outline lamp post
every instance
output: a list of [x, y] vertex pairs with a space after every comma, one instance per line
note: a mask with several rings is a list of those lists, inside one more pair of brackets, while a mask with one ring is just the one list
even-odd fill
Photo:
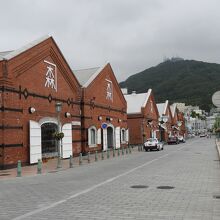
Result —
[[177, 121], [177, 125], [179, 129], [180, 129], [180, 128], [182, 125], [182, 121]]
[[[59, 134], [61, 131], [60, 115], [60, 114], [62, 107], [62, 103], [58, 102], [55, 104], [56, 113], [57, 113], [58, 129]], [[57, 139], [58, 153], [57, 168], [61, 168], [62, 167], [61, 162], [61, 139]]]
[[[162, 115], [159, 119], [160, 124], [161, 124], [165, 123], [165, 125], [168, 120], [168, 116], [164, 115]], [[162, 141], [162, 130], [160, 127], [160, 138], [161, 140], [159, 141]]]

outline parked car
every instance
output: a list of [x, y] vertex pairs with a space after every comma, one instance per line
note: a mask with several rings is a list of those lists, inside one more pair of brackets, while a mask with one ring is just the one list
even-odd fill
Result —
[[185, 138], [181, 135], [179, 135], [178, 138], [179, 142], [185, 143]]
[[156, 138], [150, 138], [144, 143], [144, 147], [145, 151], [152, 150], [159, 150], [157, 151], [163, 150], [163, 143], [158, 141], [158, 139]]
[[167, 143], [169, 144], [167, 145], [174, 144], [179, 144], [179, 140], [178, 137], [174, 136], [170, 136], [172, 137], [169, 137]]
[[206, 133], [202, 133], [201, 132], [200, 137], [206, 137]]

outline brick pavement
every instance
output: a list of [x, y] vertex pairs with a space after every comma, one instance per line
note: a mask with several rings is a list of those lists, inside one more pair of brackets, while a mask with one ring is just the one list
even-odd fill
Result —
[[[17, 216], [17, 219], [100, 219], [149, 219], [198, 220], [220, 219], [220, 199], [214, 199], [212, 195], [220, 195], [220, 166], [215, 146], [214, 140], [206, 139], [194, 139], [186, 144], [167, 146], [164, 151], [158, 152], [140, 152], [136, 154], [128, 155], [122, 159], [117, 158], [103, 161], [74, 169], [69, 169], [58, 173], [26, 178], [17, 178], [13, 180], [3, 180], [0, 185], [0, 194], [1, 202], [0, 207], [1, 219], [12, 219]], [[134, 189], [130, 186], [139, 184], [148, 186], [148, 188], [142, 189]], [[157, 189], [158, 186], [172, 186], [176, 188], [167, 190]], [[18, 190], [16, 192], [15, 184]], [[8, 199], [3, 200], [4, 197]]]
[[[70, 163], [69, 159], [62, 160], [62, 168], [57, 169], [57, 160], [55, 157], [54, 159], [50, 159], [44, 162], [42, 162], [42, 174], [44, 174], [62, 171], [68, 169], [69, 169], [70, 165], [68, 164]], [[17, 168], [13, 168], [13, 169], [0, 170], [0, 180], [5, 179], [13, 178], [17, 177]], [[33, 164], [35, 165], [23, 166], [22, 167], [22, 176], [33, 176], [37, 174], [37, 164]], [[73, 168], [79, 166], [79, 157], [74, 157], [72, 161], [73, 161]], [[112, 159], [113, 157], [113, 153], [112, 149], [109, 153], [109, 158], [107, 158], [107, 152], [104, 152], [104, 159]], [[88, 157], [87, 155], [82, 157], [82, 165], [84, 165], [88, 164]], [[90, 163], [96, 162], [95, 161], [95, 154], [90, 154]], [[131, 148], [132, 153], [136, 153], [140, 151], [136, 145], [135, 147]], [[119, 157], [125, 156], [127, 155], [125, 154], [129, 154], [129, 150], [127, 153], [124, 149], [124, 155], [122, 155], [122, 151], [120, 148], [120, 155]], [[102, 156], [101, 153], [97, 153], [98, 157], [98, 162], [102, 160]], [[115, 153], [115, 157], [118, 157], [118, 152], [116, 150]]]

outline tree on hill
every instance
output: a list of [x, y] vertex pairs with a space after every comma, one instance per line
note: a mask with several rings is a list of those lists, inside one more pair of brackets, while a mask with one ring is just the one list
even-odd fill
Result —
[[209, 111], [212, 106], [211, 98], [214, 92], [220, 89], [220, 64], [201, 62], [202, 61], [186, 60], [179, 59], [174, 61], [168, 60], [154, 67], [152, 67], [141, 72], [131, 76], [125, 81], [120, 83], [121, 88], [128, 88], [128, 92], [136, 91], [137, 93], [141, 93], [146, 92], [149, 88], [153, 89], [156, 101], [157, 102], [162, 102], [167, 99], [171, 102], [184, 102], [188, 105], [198, 105], [202, 109]]

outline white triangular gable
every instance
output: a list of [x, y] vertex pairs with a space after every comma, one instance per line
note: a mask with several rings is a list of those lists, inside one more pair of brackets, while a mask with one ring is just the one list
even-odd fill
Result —
[[62, 157], [65, 158], [69, 158], [72, 153], [72, 124], [70, 123], [66, 123], [68, 124], [64, 124], [62, 128], [62, 132], [64, 133], [64, 138], [62, 140]]
[[41, 142], [41, 127], [39, 123], [34, 121], [30, 120], [29, 124], [30, 134], [30, 164], [37, 163], [39, 158], [41, 161], [42, 157]]

